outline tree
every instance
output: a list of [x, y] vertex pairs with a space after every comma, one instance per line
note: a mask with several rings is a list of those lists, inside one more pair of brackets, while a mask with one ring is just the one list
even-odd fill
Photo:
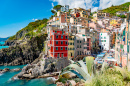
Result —
[[71, 10], [73, 9], [69, 9], [69, 12], [73, 11]]
[[56, 12], [57, 11], [51, 10], [51, 11], [54, 15]]
[[126, 16], [124, 15], [116, 15], [121, 18], [126, 18]]
[[62, 6], [61, 5], [57, 5], [53, 7], [54, 10], [59, 11], [60, 10]]

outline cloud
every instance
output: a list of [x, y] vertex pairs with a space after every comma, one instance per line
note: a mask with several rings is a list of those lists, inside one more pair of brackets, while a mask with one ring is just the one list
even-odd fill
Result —
[[94, 12], [98, 10], [98, 7], [95, 7], [90, 10], [93, 12]]
[[33, 19], [35, 18], [31, 19], [34, 21], [37, 21], [39, 19]]
[[53, 8], [54, 6], [53, 2], [52, 4], [51, 2], [52, 6]]
[[100, 4], [99, 9], [104, 9], [109, 7], [113, 5], [119, 5], [130, 1], [128, 0], [100, 0]]
[[[72, 8], [75, 8], [80, 7], [86, 9], [87, 9], [91, 8], [93, 13], [95, 11], [98, 9], [104, 9], [113, 5], [119, 5], [129, 1], [130, 0], [50, 0], [54, 2], [52, 3], [56, 2], [61, 5], [69, 5], [71, 9]], [[99, 3], [99, 7], [94, 5], [96, 4]], [[54, 5], [53, 3], [52, 6]]]

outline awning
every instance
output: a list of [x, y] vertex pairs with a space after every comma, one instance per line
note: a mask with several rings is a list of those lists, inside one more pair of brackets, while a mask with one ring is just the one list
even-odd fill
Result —
[[105, 59], [108, 61], [112, 61], [116, 62], [118, 60], [114, 59]]
[[98, 55], [96, 56], [98, 57], [102, 57], [106, 54], [100, 54]]

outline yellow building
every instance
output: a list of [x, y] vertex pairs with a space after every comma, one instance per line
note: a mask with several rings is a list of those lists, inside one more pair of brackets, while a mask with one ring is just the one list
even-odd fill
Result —
[[69, 36], [68, 41], [68, 59], [70, 59], [74, 58], [74, 36]]
[[86, 10], [83, 10], [79, 12], [81, 17], [88, 18], [88, 15]]
[[88, 18], [89, 14], [90, 16], [91, 10], [89, 9], [90, 10], [85, 10], [85, 9], [78, 7], [80, 8], [74, 8], [73, 10], [73, 14], [78, 13], [80, 13], [80, 17]]
[[119, 22], [115, 19], [113, 19], [110, 21], [110, 25], [117, 24]]

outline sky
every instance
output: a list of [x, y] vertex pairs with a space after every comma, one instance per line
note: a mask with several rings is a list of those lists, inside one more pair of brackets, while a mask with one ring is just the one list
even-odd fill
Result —
[[23, 28], [29, 24], [29, 22], [33, 22], [37, 20], [38, 19], [48, 18], [52, 15], [51, 10], [54, 6], [58, 4], [63, 5], [70, 5], [70, 8], [81, 7], [87, 9], [91, 8], [92, 12], [97, 11], [99, 9], [104, 9], [111, 6], [112, 5], [119, 5], [124, 3], [130, 1], [130, 0], [0, 0], [0, 37], [6, 37], [15, 35], [17, 31], [18, 31]]

